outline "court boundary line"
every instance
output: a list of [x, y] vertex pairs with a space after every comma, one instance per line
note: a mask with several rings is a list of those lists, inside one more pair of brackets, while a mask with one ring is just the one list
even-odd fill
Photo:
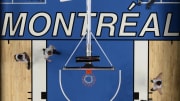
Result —
[[64, 91], [62, 86], [61, 77], [61, 70], [59, 70], [59, 83], [61, 91], [63, 94], [67, 101], [71, 101], [70, 100]]
[[[149, 70], [148, 72], [149, 64], [148, 65], [149, 60], [149, 56], [148, 53], [149, 49], [148, 42], [149, 44], [149, 40], [134, 40], [134, 47], [133, 45], [134, 49], [134, 91], [133, 93], [137, 92], [138, 94], [139, 92], [139, 99], [134, 99], [133, 97], [133, 101], [142, 100], [146, 100], [148, 101], [148, 84], [149, 86], [148, 82], [149, 83], [148, 79], [148, 74]], [[139, 87], [139, 83], [137, 81], [144, 79], [142, 80], [146, 79], [143, 86]], [[140, 78], [140, 80], [138, 75], [143, 74], [141, 73], [143, 72], [138, 72], [141, 71], [147, 72], [147, 74], [145, 74], [143, 73], [144, 77], [145, 76], [147, 76], [147, 79], [146, 77], [144, 78]], [[142, 61], [142, 57], [143, 59], [144, 60], [148, 59], [147, 60], [146, 62], [143, 62], [143, 65], [142, 62], [140, 66], [139, 63], [139, 61]], [[144, 69], [146, 68], [147, 70], [143, 70], [140, 68], [138, 67], [143, 67]], [[143, 46], [143, 50], [144, 51], [140, 52], [139, 48], [140, 50]], [[140, 56], [139, 58], [139, 54], [141, 54], [143, 57]], [[145, 56], [146, 51], [147, 53]], [[146, 56], [147, 54], [147, 58]], [[146, 86], [144, 86], [145, 84]], [[146, 84], [147, 82], [147, 85]]]
[[[38, 68], [35, 69], [35, 66], [36, 68], [38, 64], [34, 63], [35, 62], [35, 58], [38, 57], [33, 53], [37, 53], [37, 48], [38, 47], [33, 47], [40, 44], [42, 44], [40, 45], [45, 47], [40, 47], [38, 50], [40, 52], [42, 48], [47, 47], [47, 40], [31, 40], [32, 42], [32, 55], [31, 60], [32, 58], [32, 101], [37, 101], [35, 100], [43, 101], [41, 100], [46, 101], [47, 101], [47, 97], [46, 99], [41, 99], [41, 92], [45, 92], [47, 93], [48, 91], [47, 86], [48, 88], [47, 81], [48, 83], [47, 79], [48, 81], [47, 76], [48, 76], [47, 71], [48, 73], [47, 68], [47, 63], [43, 58], [43, 54], [41, 54], [42, 58], [41, 65], [44, 64], [45, 69], [42, 70], [45, 70], [45, 72], [44, 71], [42, 72], [41, 70], [40, 73]], [[43, 84], [39, 83], [36, 83], [39, 81], [36, 81], [37, 79], [35, 79], [37, 75], [37, 72], [41, 74], [41, 77], [43, 72], [44, 73], [45, 73], [45, 75], [43, 74], [45, 76], [38, 78], [39, 79], [40, 79]], [[41, 84], [41, 86], [38, 85]]]
[[[154, 4], [180, 4], [180, 2], [164, 2], [158, 1], [160, 2], [154, 2]], [[143, 4], [147, 4], [149, 2], [140, 2]]]
[[118, 87], [114, 95], [110, 100], [111, 101], [113, 101], [116, 97], [120, 89], [121, 83], [121, 70], [119, 70], [119, 82]]

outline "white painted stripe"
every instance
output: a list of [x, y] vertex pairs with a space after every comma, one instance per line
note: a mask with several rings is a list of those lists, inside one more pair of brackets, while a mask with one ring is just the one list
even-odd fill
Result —
[[135, 41], [134, 44], [134, 90], [135, 92], [139, 92], [139, 96], [140, 100], [147, 100], [148, 98], [148, 41]]
[[10, 1], [12, 2], [7, 2], [5, 1], [0, 3], [1, 4], [46, 4], [46, 0], [43, 2], [40, 1], [38, 2], [39, 1], [35, 2], [28, 1], [26, 2], [14, 2], [14, 0]]
[[43, 100], [41, 98], [41, 92], [46, 92], [46, 61], [43, 56], [43, 52], [42, 49], [45, 48], [46, 48], [46, 41], [44, 40], [37, 40], [32, 42], [33, 46], [32, 44], [33, 52], [33, 63], [32, 61], [33, 65], [32, 71], [33, 79], [32, 77], [33, 83], [33, 98], [32, 96], [33, 101], [34, 101], [47, 101], [43, 99]]
[[114, 70], [114, 67], [110, 67], [109, 69], [109, 67], [105, 67], [97, 68], [99, 67], [89, 68], [83, 68], [79, 67], [79, 68], [72, 67], [68, 68], [70, 67], [64, 67], [63, 70], [84, 70], [82, 71], [87, 70], [100, 70], [98, 71], [105, 70]]
[[[180, 4], [180, 2], [154, 2], [154, 4]], [[143, 4], [147, 4], [149, 2], [140, 2]]]
[[129, 8], [128, 9], [128, 10], [132, 10], [136, 5], [135, 2], [132, 2]]
[[65, 2], [70, 1], [72, 0], [60, 0], [60, 2]]
[[40, 3], [42, 2], [35, 2], [27, 3], [15, 2], [14, 3], [10, 2], [3, 2], [1, 3], [0, 4], [9, 4], [9, 5], [13, 4], [11, 5], [16, 4], [24, 4], [22, 5], [27, 4], [47, 4], [44, 2]]
[[59, 82], [60, 88], [63, 94], [67, 101], [71, 101], [70, 100], [65, 93], [62, 86], [61, 71], [60, 69], [59, 72]]
[[121, 83], [121, 70], [119, 70], [119, 82], [118, 87], [115, 94], [114, 95], [110, 100], [111, 101], [113, 101], [116, 97], [120, 89]]

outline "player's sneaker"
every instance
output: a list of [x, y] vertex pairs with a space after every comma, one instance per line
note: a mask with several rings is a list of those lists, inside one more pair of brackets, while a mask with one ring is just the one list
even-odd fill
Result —
[[27, 69], [30, 70], [31, 66], [30, 67], [30, 62], [28, 62], [27, 65]]

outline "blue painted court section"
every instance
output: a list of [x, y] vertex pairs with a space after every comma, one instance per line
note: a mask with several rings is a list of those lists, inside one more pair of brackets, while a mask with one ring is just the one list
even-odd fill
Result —
[[[149, 2], [149, 0], [137, 0], [140, 1], [145, 2]], [[155, 2], [160, 2], [160, 0], [155, 0]]]
[[25, 3], [38, 2], [44, 2], [46, 0], [1, 0], [0, 3]]
[[180, 4], [180, 1], [178, 0], [161, 0], [164, 2], [179, 2]]
[[8, 3], [12, 2], [12, 0], [1, 0], [0, 3]]
[[[113, 14], [117, 15], [117, 20], [114, 25], [115, 25], [115, 29], [114, 34], [113, 36], [109, 37], [110, 30], [106, 27], [102, 28], [102, 32], [100, 37], [97, 38], [102, 39], [113, 39], [146, 40], [176, 40], [180, 39], [179, 36], [174, 37], [170, 37], [164, 36], [165, 29], [166, 25], [167, 14], [171, 12], [170, 26], [168, 32], [171, 33], [178, 33], [180, 32], [179, 25], [179, 20], [180, 16], [179, 9], [179, 4], [152, 4], [151, 8], [150, 9], [146, 9], [146, 4], [143, 4], [139, 6], [137, 4], [130, 12], [128, 9], [132, 2], [138, 2], [138, 0], [126, 0], [126, 3], [122, 0], [92, 0], [92, 12], [96, 13], [96, 17], [92, 17], [92, 33], [93, 31], [95, 35], [96, 34], [100, 17], [102, 13]], [[78, 13], [85, 13], [86, 11], [86, 0], [73, 0], [69, 2], [61, 2], [58, 0], [47, 0], [46, 4], [41, 4], [37, 5], [33, 4], [25, 5], [21, 4], [11, 5], [2, 5], [3, 9], [1, 8], [2, 13], [1, 18], [1, 22], [0, 27], [3, 26], [3, 22], [5, 17], [6, 12], [13, 12], [13, 18], [12, 18], [14, 22], [13, 25], [15, 26], [16, 23], [19, 16], [22, 12], [28, 12], [28, 13], [23, 34], [25, 35], [23, 36], [19, 36], [19, 34], [20, 23], [15, 34], [16, 35], [10, 36], [9, 29], [9, 24], [8, 24], [6, 32], [4, 36], [1, 37], [4, 39], [40, 39], [38, 38], [45, 39], [67, 39], [71, 38], [78, 39], [81, 35], [82, 30], [84, 21], [84, 17], [80, 17]], [[49, 15], [51, 20], [50, 26], [47, 32], [43, 35], [39, 37], [34, 36], [29, 30], [29, 24], [32, 20], [33, 16], [40, 13], [44, 13]], [[70, 20], [69, 20], [72, 13], [75, 13], [72, 31], [71, 32], [72, 35], [67, 37], [65, 32], [62, 26], [61, 22], [58, 27], [57, 36], [52, 36], [55, 24], [56, 18], [56, 14], [61, 12], [67, 25], [69, 25]], [[128, 17], [127, 20], [129, 22], [137, 22], [137, 26], [126, 26], [125, 31], [126, 32], [135, 32], [136, 34], [135, 36], [127, 37], [119, 36], [120, 29], [122, 25], [122, 17], [124, 13], [139, 13], [139, 17]], [[139, 35], [147, 22], [148, 19], [152, 13], [155, 13], [157, 17], [159, 28], [159, 32], [160, 36], [155, 36], [155, 32], [149, 32], [147, 31], [143, 37], [139, 36]], [[34, 30], [38, 32], [43, 30], [47, 24], [47, 22], [44, 17], [37, 17], [37, 18], [34, 22]], [[107, 23], [112, 21], [112, 17], [105, 17], [103, 22], [107, 22]], [[141, 1], [145, 2], [148, 0], [143, 0]], [[157, 0], [158, 3], [161, 0]], [[178, 0], [176, 0], [171, 1], [174, 2]], [[168, 0], [164, 0], [165, 2]], [[152, 22], [154, 25], [153, 21]]]
[[[164, 3], [168, 2], [172, 3], [173, 2], [179, 2], [180, 4], [180, 1], [178, 0], [155, 0], [155, 2], [164, 2], [162, 3], [166, 2]], [[145, 2], [149, 2], [149, 0], [137, 0], [140, 1]]]
[[[54, 45], [61, 53], [61, 55], [55, 55], [50, 58], [53, 62], [47, 63], [47, 83], [48, 101], [67, 101], [64, 96], [60, 88], [59, 79], [59, 70], [61, 70], [61, 80], [63, 89], [70, 101], [110, 101], [110, 100], [115, 94], [117, 90], [119, 81], [119, 70], [121, 70], [121, 84], [120, 89], [117, 95], [113, 101], [132, 101], [133, 99], [133, 41], [115, 41], [101, 40], [97, 41], [99, 42], [106, 53], [106, 54], [112, 63], [115, 68], [115, 70], [114, 71], [110, 70], [106, 71], [105, 70], [93, 71], [92, 72], [96, 79], [95, 84], [90, 87], [86, 86], [82, 83], [82, 77], [85, 73], [85, 71], [69, 70], [62, 70], [64, 65], [76, 46], [79, 41], [80, 40], [51, 40], [47, 41], [47, 46], [50, 45]], [[94, 66], [109, 66], [109, 65], [105, 58], [94, 41], [92, 41], [92, 55], [99, 55], [100, 57], [100, 62], [94, 63]], [[73, 58], [69, 61], [68, 66], [83, 66], [83, 63], [76, 63], [75, 61], [75, 57], [77, 56], [81, 56], [85, 55], [85, 41], [83, 41], [75, 53], [72, 57]]]
[[36, 1], [37, 2], [41, 0], [12, 0], [15, 2], [32, 2]]

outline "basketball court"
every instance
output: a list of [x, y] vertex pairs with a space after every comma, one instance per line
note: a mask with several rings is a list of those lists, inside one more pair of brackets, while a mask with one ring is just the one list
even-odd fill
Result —
[[[16, 0], [2, 0], [1, 4], [4, 8], [1, 20], [3, 21], [3, 17], [7, 17], [4, 22], [2, 34], [1, 33], [2, 38], [0, 41], [1, 66], [0, 71], [0, 100], [3, 101], [179, 101], [180, 87], [179, 88], [180, 78], [179, 80], [180, 54], [179, 28], [178, 24], [179, 14], [177, 14], [178, 10], [176, 8], [180, 3], [176, 0], [171, 1], [165, 0], [158, 0], [152, 5], [150, 10], [146, 10], [146, 4], [150, 1], [146, 0], [142, 1], [142, 5], [135, 4], [141, 1], [127, 1], [127, 2], [112, 0], [111, 2], [107, 1], [103, 1], [103, 6], [101, 0], [97, 1], [92, 0], [92, 14], [87, 2], [80, 0], [75, 0], [68, 2], [60, 2], [59, 0], [52, 2], [48, 2], [48, 0], [34, 0], [30, 1]], [[150, 91], [153, 85], [150, 81], [162, 72], [163, 74], [162, 78], [163, 84], [162, 91], [164, 95], [161, 95], [157, 92]], [[14, 54], [27, 52], [31, 60], [31, 69], [27, 71], [26, 64], [14, 61]], [[58, 55], [54, 54], [50, 59], [53, 61], [47, 62], [44, 58], [43, 53], [43, 49], [51, 45], [52, 45], [62, 54]], [[162, 7], [167, 8], [171, 7], [170, 11], [175, 11], [173, 12], [168, 12], [169, 10], [161, 12]], [[7, 5], [12, 5], [15, 9], [8, 8]], [[24, 22], [23, 26], [19, 26], [20, 22]], [[85, 6], [79, 6], [80, 2]], [[65, 14], [61, 12], [69, 12]], [[92, 22], [92, 30], [91, 27], [91, 23], [88, 22]], [[165, 36], [167, 35], [175, 35], [173, 36]], [[17, 12], [16, 14], [10, 12]], [[25, 11], [29, 13], [23, 13]]]
[[[45, 100], [51, 101], [52, 100], [73, 100], [86, 100], [88, 101], [93, 100], [97, 101], [100, 100], [109, 101], [132, 100], [134, 99], [133, 95], [139, 92], [139, 100], [147, 100], [148, 97], [153, 99], [153, 101], [157, 101], [161, 99], [168, 101], [168, 99], [178, 99], [178, 85], [179, 81], [178, 66], [179, 68], [178, 60], [179, 43], [180, 42], [176, 41], [171, 44], [171, 41], [156, 41], [144, 42], [144, 45], [140, 41], [141, 47], [151, 47], [143, 53], [141, 50], [141, 54], [150, 53], [145, 56], [149, 56], [149, 59], [141, 57], [143, 59], [139, 60], [142, 63], [138, 65], [138, 60], [135, 54], [139, 55], [135, 52], [136, 48], [130, 47], [134, 44], [137, 48], [136, 43], [138, 45], [139, 41], [131, 42], [122, 42], [122, 44], [117, 44], [111, 47], [111, 49], [118, 46], [120, 50], [114, 50], [117, 51], [122, 51], [121, 55], [114, 56], [110, 55], [109, 59], [112, 59], [114, 64], [115, 70], [93, 70], [92, 72], [95, 77], [95, 83], [90, 86], [85, 85], [82, 81], [82, 77], [86, 74], [86, 70], [63, 70], [63, 67], [71, 52], [70, 50], [68, 54], [67, 48], [73, 50], [73, 46], [72, 41], [75, 47], [75, 40], [66, 42], [72, 45], [70, 46], [62, 46], [65, 44], [61, 41], [44, 41], [32, 41], [32, 47], [26, 44], [30, 43], [31, 45], [31, 41], [20, 41], [10, 41], [10, 45], [7, 41], [1, 41], [1, 47], [5, 46], [1, 52], [7, 52], [8, 47], [11, 45], [11, 48], [14, 49], [16, 44], [18, 44], [22, 47], [26, 46], [28, 49], [32, 49], [32, 57], [33, 61], [32, 68], [32, 72], [27, 70], [25, 64], [17, 63], [10, 57], [14, 54], [19, 52], [21, 52], [17, 50], [14, 52], [10, 50], [6, 53], [8, 57], [0, 59], [6, 61], [1, 63], [1, 87], [4, 87], [1, 91], [3, 101], [15, 101], [24, 99], [25, 101], [31, 100], [30, 97], [34, 101], [40, 100], [44, 101]], [[164, 72], [163, 76], [164, 86], [163, 90], [164, 94], [162, 96], [155, 92], [152, 94], [148, 94], [152, 85], [149, 81], [160, 72]], [[61, 51], [61, 56], [52, 56], [52, 62], [47, 64], [43, 58], [41, 49], [53, 43], [57, 50]], [[105, 46], [110, 47], [109, 45], [102, 40], [101, 43], [105, 44]], [[147, 64], [141, 64], [147, 61], [149, 61], [149, 67]], [[127, 52], [130, 56], [122, 56]], [[166, 93], [172, 96], [171, 98], [167, 97]], [[123, 53], [122, 49], [128, 50]], [[40, 45], [42, 46], [37, 48], [39, 42]], [[16, 82], [17, 85], [9, 82]], [[44, 95], [45, 97], [47, 93], [47, 99], [42, 96]], [[120, 57], [124, 57], [125, 58], [116, 59]], [[135, 58], [127, 58], [131, 56]], [[11, 60], [12, 64], [8, 64]], [[170, 87], [172, 81], [173, 86]], [[141, 65], [143, 67], [138, 69]], [[31, 93], [27, 92], [33, 92], [31, 97]], [[28, 50], [22, 50], [25, 51], [30, 51]], [[166, 61], [165, 63], [161, 61]], [[14, 96], [13, 98], [10, 96]], [[167, 79], [172, 78], [174, 79]]]

